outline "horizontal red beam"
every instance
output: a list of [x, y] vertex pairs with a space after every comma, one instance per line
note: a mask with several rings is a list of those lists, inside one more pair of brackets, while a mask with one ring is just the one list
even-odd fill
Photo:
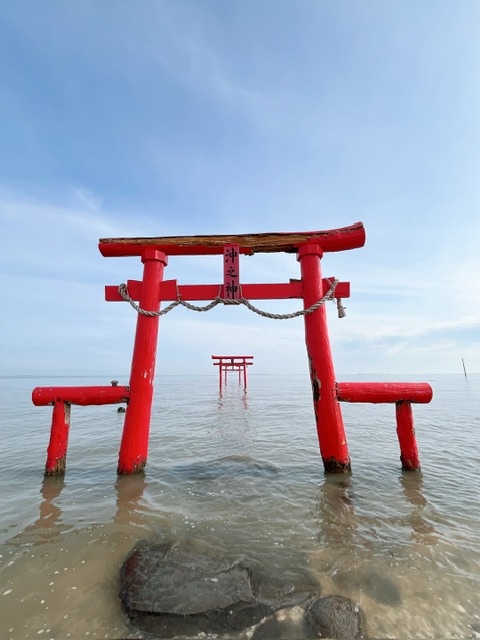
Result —
[[254, 357], [255, 356], [245, 355], [212, 355], [211, 357], [215, 359], [236, 359], [238, 358], [243, 359], [247, 358], [249, 359], [253, 359]]
[[219, 360], [219, 362], [214, 362], [213, 364], [253, 364], [253, 362], [248, 362], [253, 360], [255, 356], [220, 356], [212, 355], [211, 358], [215, 360]]
[[99, 240], [99, 250], [104, 257], [142, 256], [145, 250], [152, 249], [161, 251], [167, 255], [208, 255], [223, 254], [225, 244], [233, 244], [238, 245], [240, 254], [249, 254], [270, 252], [280, 252], [295, 253], [302, 244], [319, 244], [324, 252], [333, 252], [354, 249], [364, 246], [366, 237], [363, 222], [357, 222], [350, 226], [336, 229], [322, 231], [225, 235], [152, 237], [134, 238], [104, 238]]
[[127, 402], [130, 396], [130, 390], [128, 386], [115, 386], [90, 386], [68, 387], [38, 387], [33, 390], [32, 395], [33, 404], [37, 406], [42, 406], [53, 405], [57, 401], [61, 401], [82, 406], [112, 404]]
[[219, 364], [222, 371], [243, 371], [244, 367], [249, 364], [253, 364], [253, 362], [247, 362], [244, 364], [220, 364], [220, 362], [215, 362], [212, 364]]
[[221, 366], [222, 368], [235, 367], [240, 367], [253, 365], [253, 362], [244, 361], [241, 362], [228, 363], [226, 362], [213, 362], [214, 367], [215, 366]]
[[[196, 301], [213, 300], [218, 296], [225, 298], [223, 285], [218, 284], [178, 285], [176, 280], [169, 280], [160, 282], [159, 289], [159, 300], [167, 302], [176, 301], [178, 296], [184, 301]], [[242, 293], [244, 298], [248, 300], [279, 299], [303, 299], [303, 286], [301, 280], [293, 280], [289, 283], [259, 284], [242, 284]], [[135, 301], [140, 301], [142, 281], [127, 280], [128, 295]], [[118, 285], [105, 285], [105, 301], [124, 301], [118, 291]], [[335, 289], [334, 298], [350, 298], [350, 282], [338, 282]], [[333, 282], [334, 278], [323, 278], [323, 295], [329, 291], [330, 285], [328, 281]]]
[[382, 403], [394, 403], [400, 401], [405, 401], [413, 403], [429, 403], [432, 399], [433, 395], [433, 391], [431, 387], [428, 383], [414, 383], [372, 382], [336, 382], [337, 400], [347, 402]]

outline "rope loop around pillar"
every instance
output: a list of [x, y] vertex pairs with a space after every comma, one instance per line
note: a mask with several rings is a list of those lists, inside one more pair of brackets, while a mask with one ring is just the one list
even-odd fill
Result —
[[[338, 282], [337, 278], [332, 281], [327, 279], [330, 289], [322, 298], [308, 308], [291, 313], [283, 314], [277, 314], [264, 311], [256, 307], [246, 299], [242, 297], [238, 299], [226, 299], [220, 297], [220, 286], [218, 296], [208, 304], [204, 306], [194, 305], [186, 301], [181, 299], [177, 286], [177, 300], [173, 302], [163, 309], [158, 311], [150, 311], [143, 309], [129, 296], [127, 285], [123, 283], [119, 285], [118, 290], [121, 297], [126, 301], [139, 313], [144, 315], [153, 317], [162, 316], [168, 313], [180, 305], [192, 311], [201, 312], [209, 311], [219, 304], [232, 305], [243, 305], [253, 312], [263, 317], [280, 320], [286, 319], [290, 319], [311, 314], [327, 301], [335, 301], [334, 294]], [[340, 298], [337, 301], [338, 318], [346, 317], [345, 311]]]

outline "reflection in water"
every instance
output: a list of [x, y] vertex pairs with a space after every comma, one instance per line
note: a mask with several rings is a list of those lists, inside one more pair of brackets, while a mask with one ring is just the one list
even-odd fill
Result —
[[359, 523], [354, 506], [355, 496], [351, 476], [337, 475], [327, 475], [320, 489], [318, 504], [318, 518], [321, 528], [317, 538], [322, 544], [335, 547], [354, 544], [354, 535]]
[[131, 475], [118, 475], [115, 483], [116, 499], [116, 512], [114, 520], [115, 524], [138, 525], [142, 526], [145, 522], [147, 511], [141, 503], [145, 490], [148, 486], [144, 472]]
[[[335, 476], [327, 476], [320, 488], [318, 503], [318, 520], [321, 525], [317, 541], [334, 547], [351, 545], [355, 548], [361, 548], [373, 551], [375, 546], [388, 544], [388, 529], [394, 525], [396, 538], [390, 544], [397, 544], [399, 540], [403, 546], [408, 541], [405, 535], [399, 536], [399, 526], [409, 533], [409, 540], [429, 546], [437, 544], [438, 540], [433, 524], [430, 518], [433, 509], [422, 493], [423, 478], [420, 472], [401, 472], [399, 480], [406, 503], [410, 507], [407, 515], [400, 508], [391, 515], [388, 496], [379, 491], [377, 495], [379, 502], [376, 514], [371, 509], [365, 514], [361, 499], [356, 495], [353, 477]], [[361, 516], [356, 513], [359, 509]]]
[[375, 555], [376, 534], [375, 530], [368, 521], [362, 521], [355, 510], [356, 498], [351, 477], [333, 476], [327, 477], [321, 488], [319, 504], [321, 531], [318, 538], [332, 550], [326, 572], [331, 580], [334, 589], [361, 601], [364, 594], [381, 604], [396, 607], [402, 602], [399, 588], [392, 580], [376, 567], [376, 563], [370, 561]]
[[[27, 534], [35, 532], [36, 536], [35, 544], [43, 542], [52, 542], [55, 536], [64, 536], [68, 527], [62, 520], [62, 509], [54, 502], [60, 495], [65, 486], [64, 476], [45, 476], [42, 482], [41, 489], [42, 500], [39, 507], [39, 516], [33, 523], [25, 528], [20, 534], [10, 541], [17, 539], [25, 544], [28, 539]], [[115, 484], [117, 510], [113, 522], [117, 524], [137, 525], [144, 526], [151, 512], [142, 502], [143, 495], [148, 486], [145, 473], [130, 475], [118, 475]]]
[[60, 508], [54, 504], [54, 500], [59, 497], [65, 485], [64, 478], [63, 476], [48, 476], [43, 479], [41, 490], [41, 493], [43, 500], [40, 505], [39, 510], [40, 512], [39, 517], [36, 522], [32, 525], [32, 528], [43, 527], [50, 527], [60, 519], [62, 512]]
[[43, 479], [40, 492], [42, 497], [39, 508], [39, 516], [33, 523], [29, 525], [19, 534], [10, 539], [9, 543], [18, 543], [20, 546], [29, 544], [30, 534], [34, 534], [35, 540], [35, 544], [40, 544], [46, 542], [52, 542], [55, 538], [60, 537], [65, 533], [65, 525], [61, 522], [62, 510], [54, 502], [59, 496], [65, 485], [64, 476], [45, 476]]
[[403, 471], [400, 476], [400, 483], [402, 487], [404, 496], [406, 499], [414, 508], [406, 518], [405, 520], [412, 529], [411, 537], [412, 541], [426, 545], [433, 545], [437, 543], [437, 538], [433, 524], [426, 518], [425, 513], [428, 503], [421, 491], [423, 482], [423, 478], [421, 472], [412, 473]]
[[376, 513], [362, 509], [362, 500], [356, 494], [352, 477], [328, 476], [320, 487], [317, 518], [320, 527], [317, 538], [323, 549], [328, 549], [328, 554], [320, 554], [321, 562], [320, 568], [330, 577], [332, 588], [339, 589], [343, 594], [357, 597], [368, 596], [378, 603], [392, 607], [399, 607], [403, 601], [399, 580], [402, 576], [399, 561], [414, 566], [429, 546], [438, 543], [433, 525], [427, 518], [429, 506], [422, 492], [422, 477], [420, 473], [403, 472], [399, 479], [409, 510], [408, 515], [400, 509], [392, 514], [389, 509], [389, 496], [378, 492], [379, 501]]
[[[373, 474], [368, 482], [354, 477], [327, 477], [319, 488], [315, 517], [318, 524], [317, 541], [319, 548], [313, 555], [314, 567], [321, 577], [323, 594], [334, 593], [350, 597], [366, 610], [370, 628], [374, 637], [421, 637], [425, 638], [472, 637], [469, 630], [474, 629], [477, 608], [476, 599], [477, 590], [473, 555], [461, 578], [452, 576], [452, 566], [457, 570], [462, 557], [445, 537], [445, 522], [423, 491], [422, 473], [402, 472], [397, 482], [386, 482], [381, 474]], [[402, 630], [402, 635], [397, 635], [398, 628]]]
[[144, 533], [136, 525], [144, 515], [141, 500], [146, 483], [141, 474], [137, 476], [120, 476], [117, 481], [117, 520], [88, 525], [81, 527], [67, 524], [75, 501], [70, 500], [74, 487], [69, 486], [69, 495], [59, 497], [65, 485], [63, 477], [44, 477], [42, 484], [38, 518], [0, 549], [0, 576], [5, 587], [0, 605], [0, 637], [9, 640], [42, 636], [46, 638], [91, 637], [100, 638], [139, 637], [125, 615], [118, 597], [118, 581], [119, 569], [126, 554]]
[[217, 403], [217, 413], [212, 427], [209, 433], [214, 436], [214, 441], [218, 449], [219, 456], [242, 455], [250, 453], [251, 448], [254, 443], [255, 431], [251, 423], [247, 392], [239, 387], [237, 388], [224, 391], [220, 390]]
[[[221, 388], [219, 391], [217, 406], [220, 413], [229, 405], [228, 400], [232, 398], [232, 394], [226, 395]], [[246, 390], [239, 390], [240, 393], [235, 396], [237, 398], [241, 400], [241, 405], [242, 409], [247, 410], [248, 408], [248, 396]], [[237, 407], [239, 406], [237, 402]]]

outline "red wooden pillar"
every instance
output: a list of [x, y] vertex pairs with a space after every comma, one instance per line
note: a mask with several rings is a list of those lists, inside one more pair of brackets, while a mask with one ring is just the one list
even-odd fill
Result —
[[223, 367], [221, 361], [219, 363], [219, 387], [220, 391], [222, 390], [223, 376]]
[[70, 412], [71, 406], [69, 402], [65, 402], [58, 398], [54, 403], [52, 415], [52, 422], [49, 445], [47, 451], [47, 459], [45, 469], [45, 476], [62, 475], [66, 469], [66, 459], [68, 444], [70, 421]]
[[[159, 320], [159, 316], [150, 316], [138, 313], [132, 361], [130, 383], [130, 399], [127, 408], [119, 456], [118, 473], [123, 474], [131, 474], [141, 472], [144, 468], [147, 461], [149, 433], [153, 393]], [[167, 264], [167, 257], [163, 252], [153, 249], [146, 249], [141, 257], [144, 267], [139, 306], [146, 311], [158, 311], [160, 307], [159, 287], [163, 277], [164, 268]]]
[[[351, 467], [342, 415], [336, 392], [334, 367], [329, 339], [325, 303], [316, 310], [304, 316], [306, 344], [313, 395], [314, 410], [320, 449], [325, 471], [329, 473], [341, 473], [350, 472]], [[324, 253], [319, 244], [304, 244], [299, 249], [297, 258], [300, 263], [303, 287], [304, 308], [308, 308], [323, 297], [323, 290], [320, 260]]]
[[401, 451], [400, 459], [404, 470], [420, 470], [420, 463], [415, 434], [413, 414], [411, 403], [407, 401], [397, 401], [396, 407], [397, 434]]

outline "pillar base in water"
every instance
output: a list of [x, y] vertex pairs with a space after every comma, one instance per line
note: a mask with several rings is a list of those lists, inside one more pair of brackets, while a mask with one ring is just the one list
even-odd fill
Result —
[[350, 460], [347, 462], [341, 462], [332, 458], [328, 459], [322, 458], [323, 460], [325, 473], [337, 473], [335, 474], [344, 473], [351, 473], [351, 465]]
[[412, 459], [406, 456], [402, 455], [401, 454], [400, 458], [402, 465], [402, 469], [405, 471], [421, 471], [420, 462], [419, 464], [418, 458], [414, 459]]
[[44, 475], [47, 476], [57, 476], [65, 474], [66, 468], [66, 454], [56, 461], [53, 467], [46, 467]]
[[145, 467], [147, 463], [146, 459], [139, 462], [134, 463], [130, 466], [123, 464], [122, 466], [118, 466], [117, 471], [117, 475], [131, 475], [138, 474], [144, 472]]

